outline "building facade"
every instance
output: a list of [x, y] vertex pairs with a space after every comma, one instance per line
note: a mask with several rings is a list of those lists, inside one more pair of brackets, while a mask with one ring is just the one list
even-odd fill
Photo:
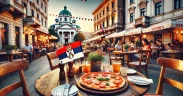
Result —
[[18, 48], [22, 48], [25, 44], [25, 42], [31, 42], [29, 43], [36, 42], [38, 39], [39, 34], [48, 34], [47, 27], [47, 16], [48, 0], [0, 0], [0, 42], [0, 51], [2, 48], [3, 50], [5, 46], [9, 44], [13, 45], [17, 45]]
[[[127, 18], [125, 19], [126, 25], [125, 29], [127, 30], [130, 29], [135, 29], [139, 28], [146, 29], [144, 28], [149, 28], [153, 29], [151, 31], [153, 32], [143, 33], [143, 35], [139, 35], [143, 38], [147, 38], [150, 42], [150, 40], [154, 41], [157, 40], [161, 40], [164, 44], [171, 43], [176, 40], [178, 40], [181, 42], [183, 42], [183, 36], [183, 32], [181, 32], [182, 28], [168, 28], [168, 30], [160, 30], [158, 29], [162, 29], [165, 27], [158, 23], [165, 22], [167, 20], [174, 22], [175, 21], [183, 21], [183, 1], [181, 0], [126, 0], [125, 16]], [[131, 36], [137, 40], [140, 39], [138, 35], [136, 36]], [[153, 26], [155, 26], [159, 24], [161, 26], [157, 26], [157, 28], [153, 28]], [[130, 37], [126, 37], [126, 40], [129, 41], [130, 39]]]
[[[115, 32], [119, 32], [123, 30], [124, 30], [125, 26], [125, 1], [127, 0], [103, 0], [101, 4], [94, 10], [92, 14], [93, 14], [94, 18], [94, 34], [98, 35], [105, 34], [110, 34]], [[105, 29], [105, 33], [104, 31]]]
[[68, 11], [66, 6], [64, 6], [64, 10], [61, 10], [59, 14], [58, 18], [55, 19], [55, 24], [51, 25], [50, 28], [56, 30], [54, 31], [58, 34], [59, 38], [59, 42], [63, 44], [68, 43], [70, 43], [74, 41], [74, 37], [80, 30], [80, 26], [78, 25], [76, 25], [76, 20], [72, 19], [72, 15], [70, 11]]

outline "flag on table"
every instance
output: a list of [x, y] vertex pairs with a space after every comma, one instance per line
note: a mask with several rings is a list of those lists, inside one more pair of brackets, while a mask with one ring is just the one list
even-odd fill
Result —
[[100, 24], [100, 28], [101, 27], [103, 32], [105, 32], [104, 25]]
[[79, 58], [84, 57], [84, 54], [82, 49], [81, 42], [79, 41], [75, 42], [74, 42], [57, 50], [56, 53], [58, 56], [61, 63], [64, 64], [72, 61]]

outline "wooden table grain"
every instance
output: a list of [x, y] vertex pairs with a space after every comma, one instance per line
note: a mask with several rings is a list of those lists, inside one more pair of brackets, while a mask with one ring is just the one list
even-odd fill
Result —
[[[56, 69], [47, 73], [46, 73], [43, 75], [36, 81], [35, 86], [35, 87], [37, 91], [40, 95], [49, 96], [51, 96], [51, 92], [53, 88], [58, 87], [56, 86], [61, 85], [67, 83], [74, 83], [76, 86], [76, 81], [84, 74], [82, 73], [75, 74], [73, 78], [68, 78], [66, 74], [66, 79], [62, 81], [59, 80], [59, 73], [60, 69], [58, 69], [60, 68]], [[143, 86], [137, 85], [134, 84], [128, 81], [129, 85], [129, 87], [123, 92], [119, 94], [116, 95], [119, 96], [137, 96], [142, 95], [146, 93], [150, 87], [150, 85]], [[77, 95], [78, 96], [91, 96], [93, 95], [84, 92], [80, 90], [79, 91]], [[136, 75], [145, 76], [140, 73], [136, 73], [138, 74], [133, 74]]]

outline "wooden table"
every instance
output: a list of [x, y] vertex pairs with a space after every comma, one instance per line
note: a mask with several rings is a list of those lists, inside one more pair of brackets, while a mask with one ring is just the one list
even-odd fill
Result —
[[[179, 55], [183, 54], [183, 52], [179, 51], [174, 52], [168, 51], [160, 51], [161, 54], [163, 54], [161, 55], [166, 54], [167, 57], [167, 54], [169, 54], [173, 55], [174, 59], [176, 56], [174, 55]], [[180, 55], [179, 58], [180, 60]], [[164, 56], [165, 56], [165, 55], [164, 55]]]
[[13, 56], [16, 55], [21, 55], [21, 58], [23, 58], [23, 53], [21, 52], [11, 52], [13, 53], [0, 52], [0, 56], [7, 56], [10, 62], [14, 61], [13, 60]]
[[114, 54], [122, 55], [126, 55], [127, 63], [128, 66], [129, 62], [129, 55], [132, 54], [138, 54], [138, 52], [136, 51], [130, 51], [126, 52], [120, 51], [113, 51]]
[[[66, 79], [62, 81], [59, 81], [59, 73], [60, 69], [56, 69], [54, 70], [49, 72], [44, 74], [45, 75], [43, 75], [36, 81], [35, 86], [35, 87], [37, 91], [40, 95], [49, 96], [51, 96], [51, 92], [53, 88], [57, 87], [59, 85], [67, 83], [74, 83], [76, 86], [76, 82], [83, 74], [84, 73], [79, 73], [74, 75], [74, 78], [67, 78], [66, 76]], [[146, 93], [150, 87], [150, 85], [143, 86], [137, 85], [134, 84], [128, 81], [129, 85], [127, 89], [123, 92], [119, 94], [116, 95], [119, 96], [137, 96], [142, 95]], [[91, 96], [91, 94], [88, 94], [80, 90], [79, 91], [77, 95], [78, 96], [89, 96], [89, 95]], [[138, 74], [133, 74], [136, 75], [145, 76], [140, 73], [136, 73]]]

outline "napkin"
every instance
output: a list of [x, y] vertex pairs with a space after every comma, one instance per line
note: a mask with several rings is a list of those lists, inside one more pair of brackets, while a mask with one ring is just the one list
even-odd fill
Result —
[[136, 82], [146, 83], [151, 84], [153, 83], [153, 80], [152, 79], [148, 79], [144, 77], [138, 76], [128, 76], [127, 78], [129, 81]]

